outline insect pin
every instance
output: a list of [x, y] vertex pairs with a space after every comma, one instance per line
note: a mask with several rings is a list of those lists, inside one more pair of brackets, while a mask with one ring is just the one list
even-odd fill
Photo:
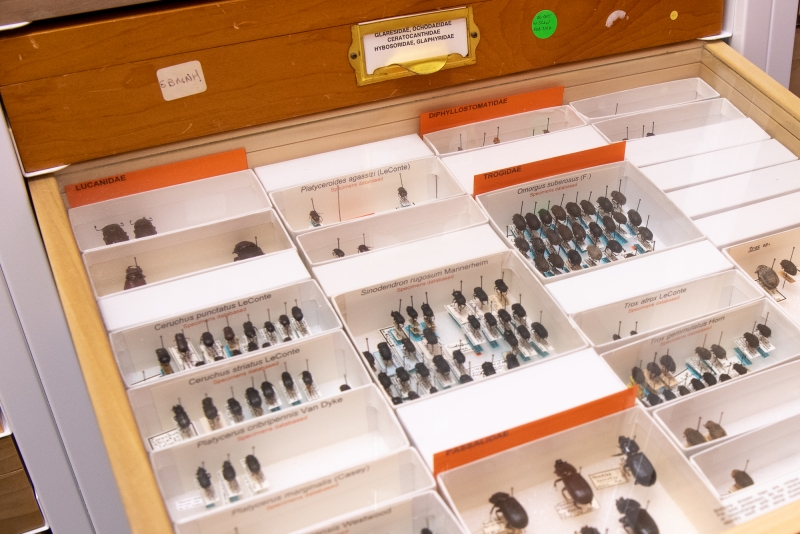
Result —
[[656, 473], [652, 464], [639, 447], [634, 439], [619, 435], [618, 442], [621, 452], [618, 454], [625, 456], [625, 467], [630, 471], [634, 478], [636, 484], [644, 486], [652, 486], [656, 481]]
[[501, 492], [497, 492], [490, 497], [489, 501], [493, 506], [490, 512], [490, 516], [494, 512], [498, 520], [505, 521], [507, 527], [514, 529], [523, 529], [529, 524], [528, 516], [525, 510], [517, 500], [513, 496], [513, 489], [511, 494]]
[[[357, 251], [358, 253], [362, 253], [370, 251], [371, 249], [370, 247], [366, 245], [365, 238], [365, 234], [362, 234], [362, 244], [358, 246]], [[337, 243], [338, 245], [338, 241], [337, 239]]]
[[[594, 497], [591, 487], [574, 466], [560, 459], [555, 462], [555, 474], [559, 477], [554, 483], [554, 487], [561, 481], [564, 485], [562, 491], [562, 495], [566, 500], [570, 500], [578, 506], [591, 504]], [[569, 499], [566, 495], [569, 494]]]
[[337, 245], [332, 251], [332, 255], [333, 257], [338, 259], [339, 258], [345, 257], [345, 253], [344, 252], [340, 247], [340, 240], [341, 239], [337, 238]]

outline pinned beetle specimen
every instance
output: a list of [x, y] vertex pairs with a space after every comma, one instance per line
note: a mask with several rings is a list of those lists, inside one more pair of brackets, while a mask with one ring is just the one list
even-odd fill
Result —
[[596, 262], [602, 260], [602, 251], [595, 245], [589, 245], [587, 248], [587, 254], [589, 255], [590, 259]]
[[[554, 483], [554, 487], [561, 481], [564, 485], [564, 489], [562, 489], [562, 494], [566, 500], [572, 500], [574, 504], [583, 505], [587, 505], [591, 503], [593, 499], [593, 492], [590, 486], [575, 467], [568, 463], [559, 459], [555, 463], [555, 474], [559, 477]], [[566, 493], [571, 497], [567, 498]]]
[[583, 242], [586, 238], [586, 232], [580, 223], [572, 223], [572, 231], [574, 238], [577, 242]]
[[655, 406], [660, 404], [663, 402], [659, 396], [656, 394], [651, 392], [646, 395], [646, 398], [650, 406]]
[[525, 216], [525, 221], [532, 233], [538, 231], [541, 227], [541, 223], [538, 217], [534, 214], [529, 212]]
[[337, 247], [332, 250], [332, 254], [334, 258], [340, 258], [345, 257], [345, 253], [344, 252], [340, 247], [340, 240], [341, 239], [337, 238]]
[[599, 530], [593, 527], [587, 526], [583, 526], [579, 532], [579, 534], [601, 534]]
[[676, 369], [676, 364], [673, 358], [668, 354], [664, 354], [666, 355], [662, 355], [659, 361], [666, 370], [671, 373], [675, 373]]
[[581, 210], [577, 203], [573, 202], [568, 202], [565, 207], [566, 207], [566, 211], [571, 217], [575, 218], [579, 218], [581, 215]]
[[645, 226], [640, 226], [637, 228], [639, 237], [645, 241], [652, 241], [654, 236], [653, 235], [652, 231], [651, 231]]
[[710, 386], [714, 386], [717, 382], [717, 380], [712, 373], [706, 371], [703, 375], [703, 380]]
[[589, 232], [595, 240], [599, 239], [603, 234], [603, 231], [601, 227], [595, 222], [590, 222], [589, 225]]
[[358, 253], [362, 253], [367, 252], [371, 250], [371, 248], [366, 245], [365, 240], [365, 234], [362, 234], [363, 243], [357, 247], [357, 251]]
[[473, 293], [474, 298], [478, 300], [483, 306], [488, 303], [489, 298], [487, 294], [482, 287], [478, 286], [474, 288]]
[[594, 206], [590, 201], [586, 200], [582, 200], [581, 202], [580, 200], [580, 205], [584, 213], [588, 216], [592, 216], [596, 214], [596, 210]]
[[536, 255], [543, 255], [546, 250], [546, 246], [544, 242], [541, 238], [537, 237], [533, 237], [531, 240], [531, 247]]
[[640, 214], [635, 209], [630, 209], [627, 213], [630, 224], [637, 227], [642, 224], [642, 219]]
[[528, 524], [528, 517], [526, 511], [521, 505], [513, 496], [503, 492], [497, 492], [490, 497], [489, 501], [493, 506], [490, 515], [496, 510], [496, 514], [499, 520], [505, 520], [507, 528], [520, 529], [525, 528]]
[[767, 326], [764, 324], [758, 324], [756, 328], [759, 333], [762, 337], [767, 338], [771, 337], [771, 332], [772, 334], [771, 328]]
[[460, 312], [466, 305], [466, 299], [463, 294], [461, 290], [453, 290], [452, 294], [453, 302], [457, 307]]
[[236, 472], [233, 466], [229, 460], [223, 462], [222, 470], [222, 474], [224, 479], [228, 484], [234, 492], [238, 492], [238, 483], [236, 479]]
[[543, 255], [537, 255], [534, 259], [534, 265], [536, 269], [543, 273], [549, 271], [551, 267], [549, 262], [547, 260]]
[[604, 196], [599, 196], [596, 201], [601, 210], [605, 212], [609, 212], [613, 211], [613, 204], [608, 198]]
[[408, 197], [408, 191], [404, 188], [402, 180], [402, 174], [399, 174], [400, 182], [400, 186], [397, 191], [399, 200], [401, 205], [405, 206], [410, 204]]
[[613, 253], [615, 254], [619, 254], [623, 252], [623, 250], [622, 246], [618, 241], [614, 239], [610, 239], [607, 243], [607, 250], [609, 250]]
[[677, 398], [675, 394], [669, 389], [665, 389], [662, 394], [664, 395], [664, 397], [667, 401], [676, 399]]
[[760, 346], [760, 342], [757, 336], [749, 332], [744, 332], [743, 337], [749, 349], [756, 350]]
[[602, 221], [606, 231], [611, 234], [617, 230], [617, 228], [613, 218], [607, 215], [602, 217]]
[[151, 236], [157, 234], [156, 229], [152, 222], [152, 220], [145, 217], [143, 217], [132, 223], [134, 228], [134, 232], [135, 238], [139, 238]]
[[793, 276], [797, 275], [798, 270], [795, 264], [791, 261], [793, 256], [794, 250], [793, 246], [792, 252], [788, 260], [783, 260], [779, 263], [786, 274]]
[[764, 265], [759, 265], [755, 272], [757, 276], [758, 280], [765, 288], [769, 290], [773, 290], [777, 288], [779, 280], [777, 275], [773, 269]]
[[210, 474], [208, 472], [204, 467], [198, 467], [196, 474], [196, 479], [199, 485], [209, 496], [213, 497], [214, 494], [213, 490], [213, 486]]
[[732, 368], [740, 375], [746, 374], [748, 371], [743, 365], [739, 363], [735, 363]]
[[705, 388], [705, 386], [700, 380], [696, 378], [692, 378], [690, 382], [691, 385], [695, 392], [701, 390]]
[[170, 355], [164, 347], [156, 349], [156, 354], [161, 370], [164, 375], [171, 374], [174, 372], [172, 368]]
[[688, 445], [688, 446], [692, 446], [702, 444], [706, 442], [706, 438], [703, 434], [699, 432], [699, 428], [702, 417], [698, 419], [698, 424], [696, 429], [688, 428], [684, 429], [684, 436]]
[[481, 366], [484, 376], [490, 376], [496, 374], [496, 371], [491, 361], [486, 361], [488, 362], [484, 362]]
[[530, 247], [526, 239], [517, 236], [514, 240], [514, 245], [522, 254], [527, 255], [530, 250]]
[[613, 218], [617, 224], [622, 225], [626, 224], [628, 219], [627, 218], [622, 212], [619, 212], [615, 211], [612, 215]]
[[547, 339], [549, 334], [547, 330], [541, 322], [531, 322], [531, 328], [534, 334], [540, 339], [544, 341]]
[[658, 534], [659, 532], [657, 525], [646, 509], [642, 509], [640, 504], [636, 501], [632, 499], [619, 498], [616, 502], [616, 506], [619, 513], [624, 514], [620, 521], [626, 529], [635, 534]]
[[551, 211], [556, 220], [562, 222], [566, 220], [567, 213], [562, 206], [558, 205], [551, 206]]
[[[235, 422], [240, 422], [243, 418], [243, 412], [242, 407], [238, 400], [231, 396], [227, 401], [228, 410]], [[232, 393], [233, 395], [233, 388], [231, 388]]]
[[625, 466], [631, 473], [635, 480], [635, 484], [646, 486], [652, 486], [656, 481], [656, 473], [652, 464], [640, 449], [635, 440], [624, 436], [619, 436], [618, 441], [619, 447], [621, 451], [620, 455], [625, 455]]
[[248, 241], [241, 241], [235, 245], [233, 252], [236, 256], [233, 261], [245, 260], [263, 255], [264, 253], [260, 247], [256, 243]]
[[703, 360], [707, 361], [711, 360], [712, 354], [710, 350], [703, 347], [696, 347], [695, 349], [695, 353]]
[[682, 396], [684, 396], [690, 393], [691, 393], [691, 391], [683, 385], [679, 385], [678, 389], [678, 393]]
[[722, 416], [723, 414], [721, 413], [719, 422], [708, 421], [703, 425], [709, 432], [710, 440], [719, 439], [727, 436], [727, 433], [721, 425]]
[[116, 244], [114, 243], [124, 242], [129, 240], [129, 236], [123, 229], [121, 224], [114, 223], [105, 226], [100, 230], [98, 230], [95, 225], [95, 230], [102, 232], [103, 239], [106, 245]]
[[526, 229], [527, 225], [525, 219], [521, 214], [515, 213], [512, 217], [512, 223], [518, 232], [522, 232]]
[[567, 226], [557, 222], [556, 229], [557, 231], [564, 242], [570, 242], [574, 237], [573, 233]]
[[312, 226], [320, 226], [322, 222], [323, 218], [321, 213], [317, 212], [314, 207], [313, 198], [311, 200], [312, 205], [312, 209], [309, 213], [309, 220]]
[[740, 470], [734, 469], [731, 474], [732, 478], [733, 478], [735, 483], [733, 487], [734, 490], [740, 490], [746, 487], [752, 486], [754, 483], [753, 479], [750, 476], [746, 471], [749, 460], [746, 463], [744, 470]]
[[126, 290], [146, 285], [145, 276], [142, 269], [138, 264], [135, 257], [134, 260], [135, 266], [129, 266], [126, 268], [125, 281], [123, 290]]
[[173, 409], [174, 419], [178, 427], [184, 434], [190, 431], [191, 425], [191, 421], [188, 415], [182, 405], [178, 404], [173, 406], [172, 411]]
[[582, 260], [580, 253], [575, 250], [570, 249], [567, 253], [567, 257], [570, 263], [570, 266], [577, 269], [580, 269]]
[[554, 247], [558, 247], [562, 243], [562, 239], [560, 234], [549, 227], [545, 227], [544, 231], [546, 237], [550, 244]]
[[565, 265], [562, 257], [558, 254], [552, 254], [547, 258], [552, 266], [557, 269], [563, 269]]
[[549, 211], [543, 208], [539, 210], [538, 214], [541, 221], [543, 225], [548, 225], [552, 224], [553, 220], [553, 218]]
[[614, 190], [615, 191], [612, 191], [610, 197], [611, 195], [612, 200], [621, 206], [625, 204], [626, 204], [627, 200], [626, 196], [618, 190]]

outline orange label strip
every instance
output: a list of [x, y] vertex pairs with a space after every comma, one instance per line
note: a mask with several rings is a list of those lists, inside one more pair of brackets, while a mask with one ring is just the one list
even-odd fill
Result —
[[65, 186], [65, 191], [69, 205], [72, 208], [125, 196], [229, 173], [248, 169], [245, 148], [233, 150], [173, 163], [82, 182]]
[[473, 196], [535, 180], [607, 164], [624, 161], [626, 144], [624, 141], [609, 145], [515, 166], [479, 174], [474, 176], [473, 187]]
[[433, 132], [472, 123], [545, 108], [563, 105], [564, 86], [560, 86], [532, 92], [491, 99], [487, 100], [424, 113], [420, 115], [420, 136]]
[[633, 407], [636, 399], [636, 389], [631, 388], [574, 408], [471, 442], [434, 454], [434, 476], [451, 469], [456, 468], [506, 450], [621, 411]]

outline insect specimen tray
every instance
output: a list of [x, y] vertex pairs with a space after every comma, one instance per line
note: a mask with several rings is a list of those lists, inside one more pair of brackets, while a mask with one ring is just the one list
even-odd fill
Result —
[[[232, 294], [221, 298], [215, 287], [216, 279], [196, 288], [185, 285], [186, 277], [169, 284], [157, 284], [161, 308], [144, 310], [135, 290], [122, 293], [126, 300], [113, 309], [101, 300], [100, 308], [110, 319], [112, 310], [116, 319], [104, 325], [83, 267], [62, 199], [63, 184], [104, 177], [165, 162], [173, 162], [244, 145], [251, 169], [386, 139], [383, 154], [392, 153], [390, 139], [417, 133], [420, 113], [564, 84], [564, 103], [663, 82], [699, 77], [768, 134], [795, 154], [800, 153], [800, 106], [794, 96], [723, 43], [694, 41], [566, 65], [557, 65], [494, 79], [463, 83], [457, 90], [425, 87], [425, 93], [326, 112], [324, 116], [297, 117], [278, 123], [252, 127], [231, 135], [216, 133], [215, 137], [168, 146], [158, 146], [70, 166], [58, 173], [29, 180], [31, 196], [85, 380], [133, 530], [151, 534], [171, 532], [171, 525], [142, 442], [104, 326], [118, 329], [208, 308], [220, 302], [257, 293], [305, 279], [304, 266], [296, 253], [267, 277], [261, 269], [248, 271], [258, 259], [247, 261], [248, 275], [227, 283]], [[583, 127], [535, 137], [535, 143], [553, 143], [546, 150], [524, 153], [530, 139], [515, 141], [444, 158], [477, 158], [496, 150], [509, 151], [507, 160], [488, 163], [481, 169], [463, 172], [464, 182], [471, 185], [475, 175], [522, 162], [606, 144], [598, 133], [580, 147], [561, 142], [559, 137], [590, 129]], [[792, 503], [731, 531], [736, 532], [781, 534], [794, 532], [800, 518], [800, 503]], [[391, 160], [361, 162], [352, 157], [316, 181], [395, 163]], [[453, 71], [392, 82], [393, 87], [450, 77]], [[272, 177], [273, 190], [291, 186], [292, 174], [275, 172]], [[787, 364], [740, 379], [740, 383], [783, 372]], [[671, 403], [674, 407], [714, 393], [711, 389]], [[705, 276], [726, 270], [724, 264], [709, 271], [705, 266], [694, 276]], [[610, 292], [604, 305], [628, 296]], [[757, 225], [760, 213], [741, 224]], [[366, 91], [394, 90], [377, 84]], [[657, 261], [649, 274], [663, 273]], [[601, 284], [584, 293], [605, 292]], [[571, 388], [560, 387], [566, 401]], [[761, 388], [761, 395], [770, 393], [770, 384]], [[416, 146], [430, 153], [420, 138]], [[326, 166], [323, 158], [317, 158], [318, 169]], [[425, 157], [405, 154], [402, 160]], [[641, 287], [629, 296], [646, 294]], [[628, 263], [632, 266], [648, 260], [643, 258]], [[537, 371], [550, 363], [528, 367]], [[153, 138], [155, 144], [163, 142], [164, 136]], [[793, 205], [784, 209], [789, 213], [797, 212]], [[596, 274], [626, 268], [622, 265]], [[652, 255], [658, 259], [673, 251]], [[703, 256], [716, 267], [717, 260]], [[666, 286], [667, 280], [661, 279], [658, 287]], [[579, 281], [590, 273], [573, 278]], [[687, 257], [688, 265], [697, 258]]]

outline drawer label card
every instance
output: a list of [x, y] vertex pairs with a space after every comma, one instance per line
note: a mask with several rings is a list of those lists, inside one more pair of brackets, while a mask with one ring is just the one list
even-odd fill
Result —
[[163, 97], [165, 101], [170, 101], [201, 93], [207, 90], [206, 80], [200, 62], [196, 60], [160, 69], [156, 73]]
[[364, 53], [367, 74], [373, 74], [378, 68], [432, 58], [443, 57], [453, 53], [466, 57], [469, 51], [467, 39], [467, 18], [458, 19], [414, 25], [410, 25], [406, 27], [363, 35]]

